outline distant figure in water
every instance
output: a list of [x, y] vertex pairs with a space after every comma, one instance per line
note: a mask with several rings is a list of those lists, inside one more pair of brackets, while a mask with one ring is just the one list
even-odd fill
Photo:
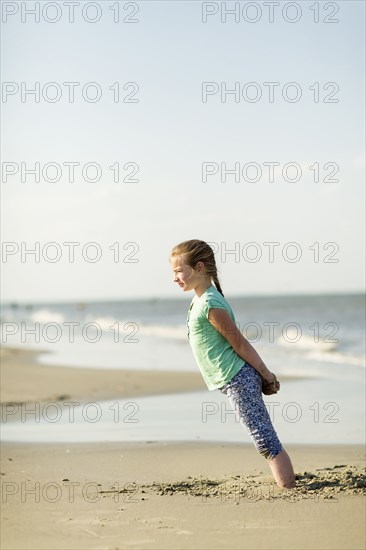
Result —
[[281, 387], [274, 373], [270, 372], [249, 341], [245, 339], [235, 324], [235, 318], [230, 305], [224, 297], [218, 278], [216, 264], [213, 250], [206, 242], [194, 239], [185, 241], [175, 246], [172, 250], [169, 258], [174, 275], [174, 281], [185, 291], [194, 290], [195, 294], [191, 302], [187, 317], [188, 338], [197, 364], [209, 391], [218, 389], [227, 396], [240, 421], [246, 428], [257, 450], [267, 461], [278, 486], [290, 489], [296, 486], [295, 476], [290, 458], [284, 449], [273, 426], [262, 396], [262, 390], [266, 395], [275, 394]]

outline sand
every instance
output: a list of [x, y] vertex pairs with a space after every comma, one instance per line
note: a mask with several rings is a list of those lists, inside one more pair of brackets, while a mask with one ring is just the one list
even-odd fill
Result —
[[[359, 445], [290, 445], [286, 446], [294, 465], [298, 486], [293, 490], [279, 489], [273, 481], [268, 465], [252, 445], [196, 442], [188, 443], [168, 443], [151, 441], [137, 443], [29, 444], [4, 442], [2, 446], [1, 467], [2, 495], [1, 520], [1, 549], [8, 549], [255, 549], [356, 549], [365, 547], [365, 474], [364, 447]], [[44, 400], [67, 394], [72, 398], [90, 400], [91, 395], [110, 398], [168, 391], [203, 390], [202, 381], [188, 373], [171, 373], [162, 380], [162, 373], [152, 373], [141, 379], [141, 373], [130, 371], [128, 376], [123, 372], [36, 365], [36, 353], [13, 349], [2, 351], [2, 402], [27, 402], [33, 399]], [[25, 374], [32, 364], [32, 384]], [[84, 376], [86, 370], [94, 373], [92, 381]], [[33, 381], [38, 376], [39, 385]]]

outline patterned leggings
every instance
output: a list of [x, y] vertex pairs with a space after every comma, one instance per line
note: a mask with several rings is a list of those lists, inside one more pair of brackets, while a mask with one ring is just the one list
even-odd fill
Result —
[[251, 366], [245, 362], [239, 372], [227, 383], [218, 389], [227, 396], [240, 421], [246, 428], [258, 452], [268, 460], [273, 458], [284, 449], [273, 426], [268, 412], [262, 397], [262, 380], [260, 374]]

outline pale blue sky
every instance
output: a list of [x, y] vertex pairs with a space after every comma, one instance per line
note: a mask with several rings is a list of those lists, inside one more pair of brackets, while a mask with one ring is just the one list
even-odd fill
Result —
[[[224, 25], [217, 15], [201, 23], [201, 1], [139, 2], [138, 24], [112, 23], [110, 7], [114, 2], [100, 2], [103, 15], [98, 24], [85, 23], [76, 10], [76, 22], [68, 24], [65, 9], [59, 23], [22, 23], [18, 14], [2, 24], [2, 81], [28, 84], [58, 82], [66, 95], [65, 82], [99, 82], [104, 94], [98, 103], [86, 103], [77, 91], [75, 103], [71, 104], [63, 96], [58, 103], [36, 102], [30, 98], [23, 104], [18, 93], [2, 104], [2, 162], [33, 163], [96, 162], [104, 170], [100, 182], [90, 183], [78, 176], [73, 184], [67, 181], [66, 167], [59, 183], [35, 182], [31, 176], [23, 184], [17, 175], [2, 183], [2, 241], [29, 245], [58, 242], [64, 255], [58, 263], [34, 262], [33, 256], [22, 262], [18, 253], [2, 264], [2, 300], [27, 301], [109, 299], [182, 296], [182, 291], [173, 284], [168, 258], [171, 247], [185, 239], [198, 238], [232, 250], [237, 242], [241, 253], [249, 242], [259, 243], [263, 256], [257, 263], [215, 255], [224, 291], [226, 295], [362, 291], [364, 283], [364, 62], [364, 2], [356, 1], [339, 2], [338, 24], [313, 23], [309, 2], [300, 2], [303, 16], [297, 24], [286, 23], [279, 14], [271, 24], [265, 15], [257, 24], [229, 20]], [[231, 95], [224, 104], [217, 95], [201, 103], [201, 82], [227, 82], [228, 89], [236, 83], [258, 82], [266, 95], [265, 82], [280, 82], [275, 101], [234, 102]], [[263, 178], [256, 183], [229, 180], [223, 184], [218, 176], [201, 182], [202, 162], [257, 163], [263, 167]], [[268, 182], [263, 162], [298, 163], [303, 169], [303, 178], [296, 183], [286, 182], [279, 175], [273, 183]], [[64, 242], [99, 243], [103, 256], [98, 263], [87, 263], [77, 253], [75, 263], [69, 263]], [[140, 88], [138, 103], [114, 103], [108, 87], [115, 82], [137, 82]], [[265, 242], [280, 242], [279, 252], [288, 242], [297, 242], [303, 254], [297, 263], [286, 262], [278, 252], [271, 264]], [[113, 183], [110, 167], [114, 162], [139, 164], [138, 183]], [[322, 84], [337, 82], [339, 103], [315, 103], [309, 87], [315, 82]], [[314, 182], [309, 165], [331, 162], [339, 164], [338, 183]], [[109, 246], [119, 241], [124, 258], [133, 248], [122, 249], [126, 242], [138, 243], [137, 263], [114, 263]], [[279, 91], [287, 82], [297, 82], [304, 94], [298, 103], [284, 102]], [[322, 261], [333, 249], [321, 250], [329, 242], [338, 243], [337, 264]], [[320, 261], [316, 263], [310, 247], [317, 241], [320, 246]], [[324, 17], [325, 2], [321, 2], [320, 15]]]

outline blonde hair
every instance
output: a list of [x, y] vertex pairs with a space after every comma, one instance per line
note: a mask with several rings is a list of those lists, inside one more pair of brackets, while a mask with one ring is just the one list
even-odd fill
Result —
[[206, 273], [210, 276], [219, 292], [224, 296], [218, 277], [216, 263], [213, 250], [207, 243], [201, 240], [194, 239], [184, 241], [177, 245], [171, 250], [170, 257], [175, 256], [184, 256], [184, 263], [194, 269], [198, 262], [204, 262]]

